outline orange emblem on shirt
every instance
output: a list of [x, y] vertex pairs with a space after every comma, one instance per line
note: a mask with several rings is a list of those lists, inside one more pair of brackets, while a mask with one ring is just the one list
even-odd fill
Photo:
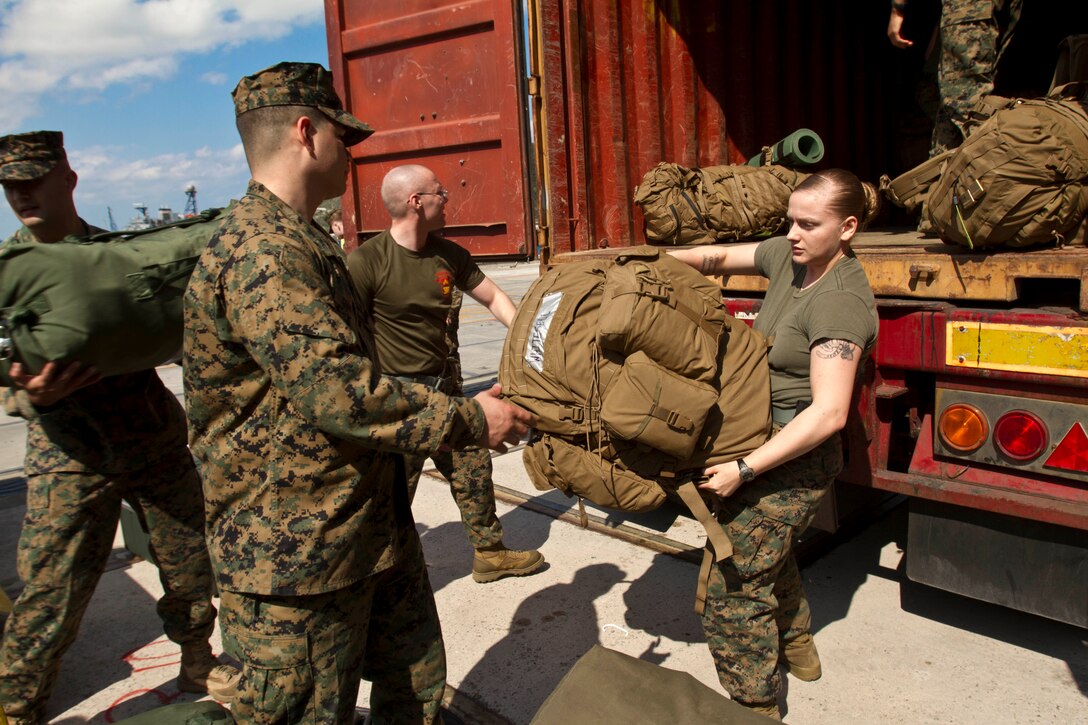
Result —
[[435, 280], [439, 286], [444, 297], [448, 297], [452, 294], [453, 282], [451, 273], [447, 270], [438, 270], [435, 275]]

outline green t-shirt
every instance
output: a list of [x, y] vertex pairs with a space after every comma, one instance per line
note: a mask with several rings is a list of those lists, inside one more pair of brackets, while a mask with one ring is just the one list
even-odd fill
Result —
[[772, 406], [791, 409], [800, 401], [811, 401], [810, 373], [810, 348], [820, 339], [844, 339], [862, 347], [862, 365], [876, 341], [878, 322], [874, 297], [861, 264], [853, 255], [842, 259], [819, 280], [807, 289], [801, 289], [807, 268], [792, 261], [791, 246], [785, 236], [765, 240], [756, 250], [755, 261], [758, 272], [769, 280], [767, 293], [754, 323], [755, 329], [766, 336], [775, 336], [769, 356]]
[[366, 241], [348, 256], [347, 263], [354, 283], [365, 307], [372, 312], [380, 365], [385, 374], [442, 376], [449, 352], [447, 330], [455, 288], [465, 291], [472, 290], [486, 278], [468, 251], [451, 241], [432, 234], [422, 251], [416, 252], [398, 245], [389, 232], [385, 231]]

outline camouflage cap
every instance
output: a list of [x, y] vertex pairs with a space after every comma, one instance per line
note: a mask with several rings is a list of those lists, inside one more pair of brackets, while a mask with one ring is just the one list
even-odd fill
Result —
[[65, 158], [62, 131], [36, 131], [27, 133], [8, 135], [0, 138], [0, 181], [25, 181], [40, 178], [53, 169], [59, 161]]
[[349, 146], [359, 143], [373, 133], [373, 128], [343, 110], [343, 105], [333, 86], [331, 73], [317, 63], [282, 62], [240, 80], [233, 92], [236, 116], [257, 108], [272, 106], [303, 106], [316, 108], [333, 121], [345, 128], [344, 145]]

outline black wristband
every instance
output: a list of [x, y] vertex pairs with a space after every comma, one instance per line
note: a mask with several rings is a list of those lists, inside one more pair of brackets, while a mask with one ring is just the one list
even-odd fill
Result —
[[907, 8], [907, 4], [903, 2], [892, 2], [892, 10], [897, 12], [900, 14], [904, 14]]

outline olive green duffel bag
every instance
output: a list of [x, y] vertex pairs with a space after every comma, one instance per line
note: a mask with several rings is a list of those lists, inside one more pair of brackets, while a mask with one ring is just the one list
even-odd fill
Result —
[[235, 721], [230, 712], [217, 702], [205, 700], [191, 703], [177, 703], [157, 708], [119, 721], [117, 725], [233, 725]]
[[179, 357], [182, 343], [182, 298], [194, 265], [223, 219], [223, 209], [209, 209], [190, 219], [147, 230], [103, 233], [88, 238], [47, 244], [31, 243], [0, 246], [0, 383], [10, 386], [9, 371], [12, 362], [21, 362], [32, 372], [39, 372], [47, 361], [75, 361], [94, 366], [105, 376], [149, 369]]
[[530, 725], [568, 725], [572, 723], [642, 723], [646, 725], [665, 725], [707, 723], [726, 725], [762, 725], [775, 721], [733, 702], [687, 673], [662, 667], [595, 644], [564, 677], [535, 714]]

